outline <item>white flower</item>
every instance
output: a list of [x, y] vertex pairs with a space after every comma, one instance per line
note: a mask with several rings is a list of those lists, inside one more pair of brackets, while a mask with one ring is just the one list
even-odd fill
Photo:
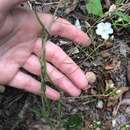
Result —
[[108, 22], [104, 23], [102, 22], [97, 25], [96, 33], [97, 35], [101, 35], [102, 38], [106, 40], [109, 38], [109, 34], [112, 34], [113, 32], [113, 30], [111, 26], [111, 23]]

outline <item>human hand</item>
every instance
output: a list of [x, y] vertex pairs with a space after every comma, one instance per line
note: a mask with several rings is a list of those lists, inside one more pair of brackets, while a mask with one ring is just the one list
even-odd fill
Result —
[[[35, 79], [25, 72], [21, 71], [21, 68], [23, 68], [27, 71], [38, 76], [39, 76], [41, 71], [40, 68], [39, 58], [42, 45], [40, 35], [42, 28], [32, 11], [19, 7], [15, 7], [19, 4], [25, 0], [0, 0], [0, 84], [3, 84], [11, 86], [36, 94], [40, 94], [40, 82]], [[82, 89], [86, 89], [88, 84], [84, 74], [80, 68], [72, 61], [72, 59], [67, 56], [63, 50], [52, 42], [48, 41], [45, 47], [46, 51], [47, 69], [49, 76], [53, 82], [61, 88], [72, 96], [79, 96]], [[77, 29], [67, 21], [63, 19], [59, 18], [49, 27], [48, 27], [54, 16], [47, 14], [38, 13], [41, 20], [48, 31], [52, 35], [58, 35], [67, 38], [85, 46], [87, 46], [90, 44], [90, 40], [86, 34], [81, 31]], [[46, 89], [46, 96], [51, 99], [56, 100], [60, 97], [60, 94], [55, 90], [47, 86]]]

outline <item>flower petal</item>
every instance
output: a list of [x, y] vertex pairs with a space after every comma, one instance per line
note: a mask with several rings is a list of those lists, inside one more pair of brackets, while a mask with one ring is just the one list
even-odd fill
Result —
[[97, 23], [97, 28], [104, 28], [105, 24], [102, 22], [98, 24]]
[[102, 23], [97, 24], [96, 34], [99, 35], [101, 35], [102, 38], [106, 40], [109, 38], [109, 34], [112, 34], [113, 32], [113, 30], [111, 26], [111, 23], [107, 22], [106, 23], [100, 22]]
[[113, 33], [113, 29], [111, 27], [108, 31], [108, 34], [112, 34]]
[[97, 30], [96, 28], [96, 34], [98, 35], [102, 35], [102, 31], [99, 27]]
[[105, 25], [107, 28], [111, 28], [111, 23], [107, 22], [106, 21]]
[[105, 33], [104, 32], [101, 36], [102, 38], [106, 40], [109, 39], [109, 34]]

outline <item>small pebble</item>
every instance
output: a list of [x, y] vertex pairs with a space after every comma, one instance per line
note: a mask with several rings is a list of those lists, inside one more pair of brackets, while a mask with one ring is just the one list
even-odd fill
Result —
[[112, 121], [112, 127], [114, 128], [116, 125], [116, 120], [114, 118]]
[[121, 94], [121, 90], [117, 90], [116, 93], [117, 94]]
[[119, 114], [119, 115], [115, 117], [112, 121], [112, 127], [115, 128], [116, 128], [125, 124], [126, 122], [127, 124], [127, 119], [125, 115], [121, 114]]
[[68, 41], [60, 40], [60, 45], [66, 45], [70, 44]]
[[128, 106], [125, 111], [127, 114], [130, 114], [130, 106]]
[[95, 73], [91, 72], [87, 72], [86, 75], [86, 79], [87, 77], [88, 82], [92, 84], [92, 83], [96, 82], [96, 77]]
[[5, 91], [5, 86], [1, 85], [0, 86], [0, 93], [4, 93]]
[[80, 52], [78, 48], [76, 47], [75, 47], [71, 49], [73, 55], [74, 54], [78, 54]]
[[76, 108], [74, 108], [71, 113], [72, 114], [76, 114], [78, 111], [78, 109]]
[[97, 103], [96, 108], [101, 109], [103, 109], [103, 101], [101, 100], [100, 99]]

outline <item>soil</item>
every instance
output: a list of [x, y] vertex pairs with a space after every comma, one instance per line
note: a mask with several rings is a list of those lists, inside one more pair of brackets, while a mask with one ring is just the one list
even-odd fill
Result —
[[[99, 47], [103, 41], [103, 40], [95, 35], [94, 31], [96, 28], [95, 22], [95, 18], [88, 14], [87, 13], [85, 7], [85, 0], [73, 0], [71, 1], [67, 0], [65, 4], [61, 4], [57, 12], [57, 16], [65, 18], [73, 24], [75, 24], [76, 19], [80, 20], [81, 26], [83, 31], [88, 32], [89, 36], [92, 38], [93, 44], [88, 48], [77, 46], [70, 41], [57, 37], [51, 37], [51, 41], [53, 41], [63, 49], [85, 72], [89, 71], [93, 71], [97, 77], [97, 81], [93, 84], [91, 84], [91, 88], [88, 92], [83, 92], [80, 97], [76, 98], [70, 97], [62, 92], [61, 107], [62, 117], [66, 118], [67, 117], [80, 115], [82, 118], [82, 125], [88, 130], [130, 130], [130, 94], [128, 80], [130, 79], [129, 72], [130, 70], [128, 69], [130, 56], [129, 54], [130, 50], [130, 25], [126, 28], [121, 27], [114, 30], [114, 39], [111, 40], [104, 45]], [[41, 98], [39, 97], [7, 86], [5, 91], [0, 94], [0, 130], [50, 130], [48, 124], [39, 112], [41, 109]], [[48, 0], [39, 0], [35, 2], [31, 0], [31, 2], [27, 4], [21, 5], [29, 8], [30, 5], [33, 8], [35, 4], [37, 10], [48, 13], [54, 13], [54, 12], [58, 4], [50, 4], [58, 1]], [[112, 85], [113, 83], [115, 88], [121, 90], [121, 95], [112, 97], [110, 96], [105, 96], [107, 87], [106, 86]], [[57, 103], [51, 101], [51, 117], [54, 117], [55, 120], [58, 120], [58, 116]], [[101, 100], [104, 105], [99, 108], [96, 104]], [[78, 129], [72, 128], [67, 127], [66, 130], [82, 130]], [[103, 4], [105, 10], [109, 10], [105, 2]], [[122, 129], [120, 128], [127, 124], [129, 127]], [[97, 125], [99, 121], [101, 123], [100, 129]], [[92, 29], [87, 25], [94, 25]], [[111, 19], [107, 17], [108, 18], [104, 18], [104, 21]], [[110, 1], [110, 4], [114, 3], [114, 1]], [[128, 9], [128, 15], [130, 13]]]

